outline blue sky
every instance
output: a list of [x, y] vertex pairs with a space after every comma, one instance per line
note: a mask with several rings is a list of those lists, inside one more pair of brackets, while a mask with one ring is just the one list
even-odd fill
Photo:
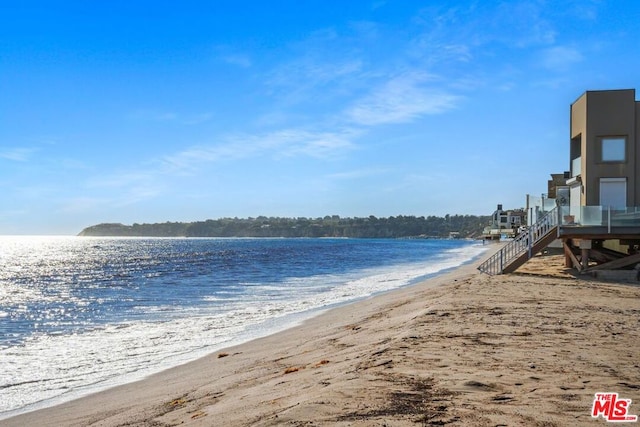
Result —
[[549, 174], [568, 170], [568, 106], [586, 90], [640, 88], [639, 2], [631, 1], [320, 1], [32, 1], [16, 2], [0, 1], [0, 234], [76, 234], [84, 227], [102, 222], [132, 223], [200, 220], [223, 217], [283, 216], [287, 217], [490, 214], [498, 202], [510, 207], [524, 207], [526, 194], [544, 194]]

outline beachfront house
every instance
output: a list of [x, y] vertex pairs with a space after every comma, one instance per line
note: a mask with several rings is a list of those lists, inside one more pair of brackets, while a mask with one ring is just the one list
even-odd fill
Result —
[[527, 219], [526, 210], [520, 209], [504, 210], [502, 204], [498, 204], [496, 209], [492, 214], [490, 223], [484, 228], [483, 235], [483, 239], [499, 239], [503, 235], [511, 237], [517, 234], [519, 228], [526, 223]]
[[640, 162], [639, 135], [635, 132], [640, 119], [640, 102], [635, 100], [635, 89], [627, 90], [591, 91], [586, 92], [571, 105], [571, 130], [570, 153], [571, 178], [567, 183], [570, 189], [570, 215], [574, 215], [575, 222], [587, 225], [602, 220], [603, 209], [586, 209], [582, 207], [595, 206], [617, 210], [631, 206], [640, 206], [640, 187], [638, 169]]
[[519, 235], [479, 269], [492, 274], [512, 272], [555, 239], [561, 239], [567, 267], [573, 267], [582, 272], [599, 272], [603, 275], [611, 270], [627, 270], [621, 274], [633, 275], [635, 266], [640, 265], [640, 128], [640, 101], [635, 100], [635, 89], [588, 91], [581, 95], [570, 107], [569, 172], [557, 177], [553, 175], [555, 195], [553, 199], [555, 206]]

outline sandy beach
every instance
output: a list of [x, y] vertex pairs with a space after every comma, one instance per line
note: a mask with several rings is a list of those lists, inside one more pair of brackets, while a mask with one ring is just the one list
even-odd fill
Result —
[[633, 401], [629, 413], [640, 414], [640, 286], [600, 282], [567, 275], [557, 257], [536, 257], [521, 273], [491, 277], [475, 271], [480, 260], [423, 283], [328, 311], [294, 328], [215, 353], [191, 363], [159, 373], [148, 378], [56, 406], [0, 421], [0, 426], [264, 426], [277, 425], [310, 426], [336, 425], [391, 426], [436, 425], [498, 426], [557, 426], [606, 424], [590, 417], [594, 393], [611, 391]]

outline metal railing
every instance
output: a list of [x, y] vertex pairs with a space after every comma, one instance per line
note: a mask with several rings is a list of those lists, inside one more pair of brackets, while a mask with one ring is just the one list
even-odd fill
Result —
[[559, 222], [559, 217], [557, 207], [550, 211], [537, 222], [519, 234], [512, 240], [478, 267], [479, 270], [490, 275], [502, 274], [504, 270], [512, 261], [526, 253], [528, 254], [527, 260], [533, 256], [532, 249], [535, 244], [549, 233]]

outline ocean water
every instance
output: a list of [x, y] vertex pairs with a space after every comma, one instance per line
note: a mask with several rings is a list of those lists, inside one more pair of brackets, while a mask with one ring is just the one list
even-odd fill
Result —
[[321, 239], [170, 239], [47, 237], [0, 237], [0, 419], [22, 412], [72, 399], [88, 393], [141, 378], [150, 374], [188, 361], [225, 347], [287, 328], [327, 308], [407, 285], [470, 261], [485, 250], [475, 242], [461, 240]]

